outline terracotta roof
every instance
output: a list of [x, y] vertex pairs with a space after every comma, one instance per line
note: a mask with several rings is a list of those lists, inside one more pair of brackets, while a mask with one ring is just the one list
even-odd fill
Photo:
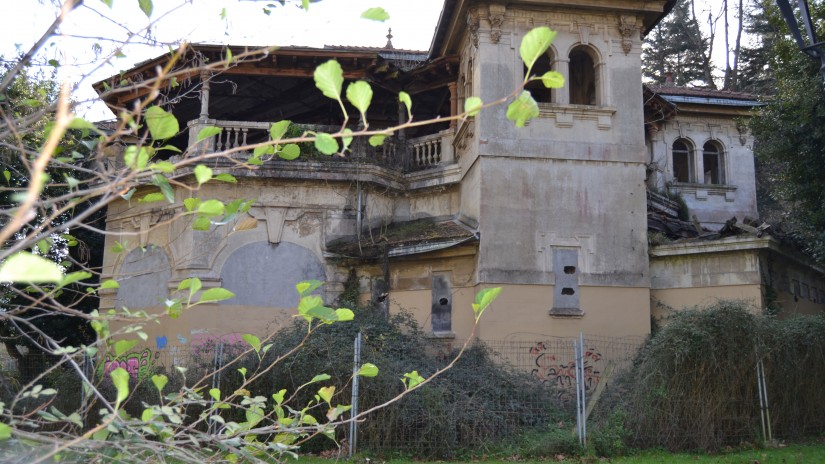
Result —
[[647, 85], [651, 90], [657, 94], [662, 95], [685, 96], [708, 98], [716, 98], [742, 100], [758, 101], [758, 96], [752, 94], [741, 92], [737, 92], [725, 90], [718, 90], [705, 88], [658, 85]]
[[387, 226], [376, 228], [361, 234], [360, 243], [357, 237], [353, 236], [344, 237], [328, 242], [326, 246], [327, 252], [340, 257], [363, 258], [379, 258], [386, 252], [390, 257], [429, 252], [447, 248], [478, 239], [478, 235], [474, 230], [454, 219], [438, 220], [431, 218], [392, 223]]

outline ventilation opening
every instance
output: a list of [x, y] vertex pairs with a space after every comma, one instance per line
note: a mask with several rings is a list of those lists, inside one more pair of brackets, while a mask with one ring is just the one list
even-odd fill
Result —
[[576, 270], [576, 267], [574, 266], [564, 266], [564, 268], [563, 270], [565, 274], [575, 274]]
[[440, 298], [439, 301], [440, 304], [443, 305], [447, 305], [449, 301], [448, 300], [447, 298]]
[[566, 287], [562, 289], [561, 294], [564, 295], [573, 295], [575, 294], [575, 290], [574, 289], [569, 287]]

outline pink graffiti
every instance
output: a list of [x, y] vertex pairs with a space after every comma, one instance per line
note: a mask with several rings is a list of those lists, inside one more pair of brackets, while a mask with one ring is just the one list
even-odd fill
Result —
[[111, 372], [118, 368], [122, 368], [126, 370], [133, 379], [144, 378], [150, 374], [152, 361], [152, 354], [149, 349], [145, 349], [142, 353], [129, 353], [119, 357], [114, 357], [108, 354], [104, 360], [103, 371], [106, 376]]
[[[574, 386], [576, 381], [575, 364], [574, 360], [565, 363], [559, 362], [556, 356], [548, 352], [547, 346], [542, 342], [538, 342], [529, 351], [535, 362], [536, 368], [532, 369], [531, 374], [536, 378], [549, 385], [555, 385], [564, 388]], [[590, 348], [584, 351], [585, 388], [589, 390], [595, 387], [600, 380], [600, 373], [595, 364], [601, 360], [602, 356], [597, 350]]]

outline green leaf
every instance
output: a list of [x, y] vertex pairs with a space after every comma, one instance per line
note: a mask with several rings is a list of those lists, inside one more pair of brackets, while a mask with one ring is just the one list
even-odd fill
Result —
[[131, 349], [138, 344], [138, 340], [120, 340], [115, 343], [115, 353], [116, 357], [119, 357]]
[[318, 394], [328, 405], [331, 401], [335, 391], [335, 386], [326, 386], [328, 387], [323, 387], [318, 390]]
[[82, 130], [87, 130], [98, 131], [97, 127], [92, 123], [82, 118], [78, 117], [74, 117], [70, 122], [68, 126], [69, 129]]
[[10, 438], [11, 438], [13, 429], [9, 425], [2, 423], [0, 423], [0, 440], [6, 440]]
[[205, 139], [212, 137], [221, 133], [223, 129], [219, 127], [213, 126], [207, 126], [198, 131], [197, 138], [197, 142], [201, 142]]
[[221, 393], [220, 389], [216, 388], [213, 388], [209, 390], [209, 395], [216, 401], [220, 401]]
[[228, 290], [221, 288], [212, 288], [207, 290], [202, 293], [199, 302], [201, 303], [214, 302], [221, 301], [232, 298], [236, 295]]
[[160, 394], [164, 388], [168, 382], [168, 376], [161, 374], [157, 374], [159, 375], [154, 375], [150, 378]]
[[150, 152], [145, 147], [127, 146], [124, 152], [124, 162], [128, 168], [136, 170], [141, 170], [147, 167], [150, 156]]
[[95, 432], [92, 436], [93, 439], [99, 441], [105, 441], [108, 437], [110, 433], [109, 430], [104, 428], [99, 430]]
[[475, 320], [478, 321], [484, 311], [499, 295], [502, 289], [501, 287], [494, 287], [481, 290], [476, 294], [475, 301], [472, 305], [473, 310], [475, 314]]
[[173, 163], [166, 161], [159, 161], [148, 166], [151, 170], [169, 174], [175, 172], [175, 167]]
[[282, 389], [278, 392], [273, 394], [272, 397], [276, 404], [281, 405], [283, 402], [287, 391], [286, 389]]
[[153, 7], [152, 0], [138, 0], [139, 6], [140, 8], [144, 13], [147, 17], [147, 18], [151, 16], [153, 9]]
[[291, 123], [289, 120], [284, 120], [272, 124], [269, 131], [271, 140], [276, 141], [281, 140], [285, 135], [287, 130]]
[[299, 295], [303, 297], [308, 295], [323, 285], [322, 281], [314, 280], [309, 280], [307, 281], [303, 281], [296, 284], [296, 290], [298, 291]]
[[183, 200], [184, 205], [187, 210], [187, 211], [191, 212], [196, 210], [199, 206], [201, 202], [200, 199], [196, 198], [188, 198]]
[[206, 231], [210, 230], [211, 226], [211, 222], [209, 218], [204, 216], [202, 216], [195, 219], [192, 224], [192, 229], [200, 231]]
[[337, 315], [335, 311], [331, 308], [320, 305], [309, 309], [303, 314], [306, 316], [319, 319], [323, 322], [328, 324], [333, 322], [337, 320]]
[[140, 199], [138, 201], [142, 203], [148, 203], [152, 202], [163, 201], [165, 198], [164, 194], [160, 192], [154, 192], [146, 195]]
[[173, 319], [177, 319], [182, 313], [183, 308], [181, 300], [166, 300], [164, 304], [165, 304], [166, 308], [166, 312], [169, 317]]
[[100, 285], [99, 289], [117, 289], [120, 287], [118, 282], [116, 280], [110, 279], [105, 281]]
[[65, 275], [59, 284], [59, 287], [64, 287], [73, 283], [81, 281], [92, 277], [92, 273], [85, 271], [77, 271]]
[[8, 258], [0, 267], [0, 282], [25, 283], [59, 283], [63, 278], [63, 274], [62, 270], [58, 264], [42, 257], [26, 252], [20, 252]]
[[322, 153], [326, 155], [332, 155], [338, 151], [339, 147], [337, 140], [329, 134], [325, 133], [318, 133], [314, 143], [316, 148]]
[[206, 166], [202, 165], [197, 165], [193, 171], [199, 186], [208, 181], [212, 179], [213, 173], [212, 169]]
[[163, 196], [170, 204], [175, 202], [174, 190], [169, 183], [167, 178], [161, 174], [154, 174], [151, 179], [151, 183], [156, 186], [160, 189]]
[[524, 37], [520, 45], [519, 52], [522, 59], [529, 71], [535, 62], [541, 55], [545, 53], [556, 36], [556, 32], [545, 26], [541, 26], [530, 30]]
[[[323, 305], [323, 301], [321, 297], [316, 295], [309, 295], [301, 298], [297, 309], [299, 314], [304, 315], [313, 308], [318, 307]], [[312, 318], [307, 318], [308, 321]]]
[[260, 353], [261, 345], [261, 340], [257, 336], [250, 334], [243, 334], [241, 338], [249, 344], [254, 349], [256, 353]]
[[346, 151], [352, 142], [353, 140], [353, 136], [351, 135], [353, 132], [350, 128], [346, 128], [341, 132], [344, 134], [341, 139], [342, 143], [342, 151]]
[[265, 155], [271, 155], [275, 153], [275, 147], [271, 145], [262, 145], [256, 147], [253, 151], [253, 158], [248, 161], [249, 164], [255, 164], [259, 165], [264, 164], [257, 158], [259, 158]]
[[110, 372], [110, 376], [116, 389], [117, 394], [116, 397], [116, 403], [119, 407], [120, 403], [128, 397], [129, 391], [129, 373], [121, 367], [119, 367]]
[[114, 253], [119, 253], [124, 251], [125, 249], [124, 245], [120, 242], [116, 241], [114, 246], [112, 246], [111, 251]]
[[365, 363], [358, 369], [357, 375], [365, 377], [377, 377], [379, 370], [377, 366], [371, 363]]
[[221, 201], [214, 199], [210, 199], [199, 204], [197, 209], [198, 213], [202, 214], [206, 216], [218, 216], [223, 214], [225, 210], [225, 205]]
[[361, 18], [380, 22], [384, 22], [390, 18], [390, 16], [383, 8], [379, 7], [373, 7], [366, 10], [361, 14]]
[[374, 147], [377, 147], [382, 145], [387, 136], [385, 135], [373, 135], [368, 140], [370, 145]]
[[479, 113], [481, 108], [483, 105], [483, 101], [478, 97], [470, 97], [465, 100], [464, 110], [470, 117], [475, 116]]
[[304, 385], [307, 385], [328, 380], [332, 377], [328, 374], [323, 373], [321, 374], [315, 375], [312, 380], [311, 380], [306, 384]]
[[406, 107], [408, 116], [408, 120], [412, 120], [412, 116], [411, 112], [412, 102], [410, 95], [404, 91], [400, 91], [398, 95], [399, 101], [404, 103]]
[[307, 11], [308, 11], [310, 2], [310, 0], [302, 0], [302, 8]]
[[515, 100], [508, 106], [506, 115], [507, 119], [515, 122], [516, 127], [523, 127], [527, 121], [538, 116], [539, 114], [539, 109], [537, 104], [531, 95], [529, 91], [522, 91], [516, 100]]
[[154, 140], [166, 140], [176, 135], [179, 131], [179, 125], [177, 119], [170, 113], [157, 106], [152, 106], [145, 111], [145, 120], [151, 135]]
[[214, 177], [215, 180], [231, 183], [237, 183], [237, 179], [233, 176], [230, 174], [226, 173], [222, 173], [215, 176]]
[[316, 67], [314, 74], [314, 80], [318, 89], [326, 96], [331, 99], [340, 100], [341, 91], [343, 82], [343, 71], [339, 63], [334, 60], [330, 60]]
[[541, 78], [543, 85], [547, 88], [563, 88], [565, 81], [564, 76], [558, 72], [554, 71], [549, 71], [542, 75]]
[[291, 143], [286, 145], [278, 152], [278, 156], [283, 159], [288, 160], [293, 160], [299, 157], [301, 153], [300, 148], [297, 144]]
[[7, 184], [11, 183], [10, 182], [11, 176], [11, 172], [8, 170], [4, 170], [3, 173], [3, 175], [5, 179]]
[[425, 380], [417, 371], [413, 371], [410, 373], [405, 373], [403, 378], [401, 379], [407, 389], [412, 389], [421, 383]]
[[100, 0], [105, 4], [111, 9], [113, 4], [113, 0]]
[[337, 321], [342, 322], [350, 321], [354, 319], [354, 312], [347, 308], [339, 308], [334, 311], [337, 317]]
[[348, 85], [346, 92], [347, 99], [353, 106], [359, 110], [364, 120], [366, 120], [366, 113], [370, 105], [373, 96], [373, 92], [370, 85], [366, 81], [360, 80]]
[[141, 421], [144, 422], [149, 422], [156, 416], [154, 412], [151, 408], [145, 408], [141, 415]]

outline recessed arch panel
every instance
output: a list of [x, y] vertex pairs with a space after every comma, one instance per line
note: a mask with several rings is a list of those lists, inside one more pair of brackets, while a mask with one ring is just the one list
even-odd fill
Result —
[[168, 257], [162, 248], [154, 245], [134, 249], [126, 256], [118, 274], [115, 278], [119, 284], [115, 305], [118, 309], [124, 307], [134, 309], [160, 305], [168, 296], [168, 283], [171, 277], [171, 267]]
[[323, 264], [309, 249], [293, 243], [281, 242], [277, 244], [261, 241], [244, 245], [233, 252], [223, 265], [221, 271], [222, 287], [235, 293], [235, 297], [221, 302], [221, 304], [289, 308], [297, 306], [299, 300], [295, 287], [298, 282], [312, 279], [325, 281], [326, 277]]

